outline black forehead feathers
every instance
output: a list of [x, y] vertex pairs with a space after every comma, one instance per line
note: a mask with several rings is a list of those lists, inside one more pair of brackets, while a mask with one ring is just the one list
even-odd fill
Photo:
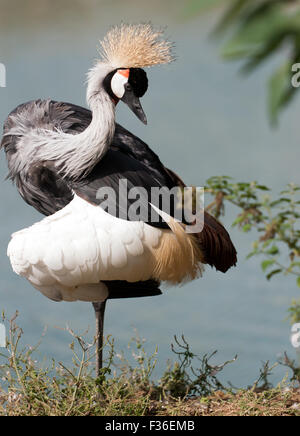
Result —
[[148, 80], [146, 72], [142, 69], [138, 68], [131, 68], [130, 71], [129, 79], [129, 83], [132, 87], [135, 95], [139, 98], [143, 96], [146, 92], [148, 88]]
[[112, 99], [116, 98], [116, 97], [113, 92], [111, 88], [111, 82], [112, 78], [116, 72], [117, 70], [116, 68], [115, 70], [111, 72], [104, 78], [103, 82], [103, 86], [106, 91]]

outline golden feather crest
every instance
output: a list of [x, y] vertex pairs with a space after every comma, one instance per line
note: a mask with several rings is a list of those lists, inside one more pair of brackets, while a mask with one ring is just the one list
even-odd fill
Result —
[[154, 65], [170, 63], [175, 59], [172, 53], [173, 44], [162, 38], [164, 31], [156, 30], [149, 24], [139, 24], [135, 25], [129, 24], [122, 24], [112, 28], [100, 43], [100, 53], [104, 61], [108, 63], [115, 68], [138, 68], [149, 67]]

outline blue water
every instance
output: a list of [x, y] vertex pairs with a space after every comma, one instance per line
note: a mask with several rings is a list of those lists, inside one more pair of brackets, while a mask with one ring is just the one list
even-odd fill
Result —
[[[143, 105], [148, 118], [148, 127], [143, 126], [125, 107], [119, 107], [117, 117], [120, 123], [146, 141], [160, 156], [163, 162], [181, 175], [187, 184], [202, 185], [211, 175], [226, 174], [240, 180], [250, 181], [256, 179], [278, 191], [288, 182], [299, 182], [299, 129], [298, 114], [300, 106], [296, 99], [283, 115], [278, 129], [270, 130], [266, 113], [266, 82], [271, 70], [278, 62], [277, 58], [249, 78], [239, 77], [237, 64], [223, 63], [219, 56], [220, 42], [209, 40], [208, 35], [217, 17], [217, 12], [187, 20], [182, 18], [183, 1], [154, 2], [138, 1], [32, 1], [26, 7], [15, 1], [1, 2], [0, 35], [0, 61], [7, 67], [7, 88], [0, 88], [0, 119], [1, 125], [7, 114], [19, 103], [36, 98], [51, 98], [85, 105], [85, 74], [96, 56], [97, 40], [103, 36], [109, 25], [125, 21], [151, 21], [156, 24], [168, 26], [167, 33], [176, 44], [177, 61], [169, 66], [155, 68], [148, 72], [150, 83], [149, 91], [143, 99]], [[171, 356], [170, 345], [174, 335], [184, 333], [194, 351], [200, 354], [218, 350], [217, 363], [239, 354], [238, 361], [224, 371], [223, 380], [230, 380], [234, 385], [243, 386], [252, 383], [257, 376], [261, 361], [275, 361], [280, 353], [286, 351], [294, 358], [295, 352], [289, 341], [290, 326], [285, 320], [291, 299], [300, 296], [293, 279], [280, 278], [267, 283], [259, 267], [259, 259], [245, 260], [253, 237], [231, 228], [231, 234], [239, 253], [238, 267], [224, 275], [207, 268], [203, 278], [180, 288], [168, 288], [161, 297], [108, 302], [105, 331], [116, 339], [117, 350], [125, 350], [135, 327], [148, 341], [147, 349], [151, 351], [158, 345], [159, 357], [156, 376], [159, 377], [167, 359]], [[42, 296], [25, 281], [14, 274], [6, 257], [6, 249], [11, 233], [40, 220], [41, 216], [23, 202], [10, 182], [4, 180], [7, 170], [3, 152], [0, 159], [0, 307], [10, 318], [16, 310], [20, 311], [19, 323], [24, 331], [24, 342], [30, 344], [37, 342], [46, 325], [48, 329], [40, 348], [41, 354], [68, 363], [71, 357], [68, 334], [56, 328], [68, 325], [77, 332], [83, 332], [89, 325], [91, 337], [94, 326], [92, 307], [85, 303], [54, 303]], [[235, 212], [228, 206], [224, 223], [229, 226]], [[277, 383], [284, 375], [286, 370], [278, 369], [272, 380]]]

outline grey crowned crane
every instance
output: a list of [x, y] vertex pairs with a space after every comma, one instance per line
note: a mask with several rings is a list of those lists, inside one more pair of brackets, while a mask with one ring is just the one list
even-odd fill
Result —
[[[103, 320], [106, 300], [110, 298], [125, 298], [160, 294], [159, 286], [162, 281], [176, 284], [197, 278], [203, 269], [203, 264], [208, 264], [223, 272], [236, 264], [236, 251], [225, 228], [211, 216], [205, 212], [203, 231], [195, 235], [185, 232], [183, 224], [172, 218], [167, 222], [161, 213], [156, 220], [150, 212], [144, 220], [132, 220], [129, 212], [130, 200], [124, 209], [119, 190], [119, 180], [127, 180], [127, 189], [142, 187], [148, 194], [153, 187], [163, 188], [184, 187], [183, 183], [176, 174], [164, 167], [159, 158], [145, 143], [115, 122], [115, 106], [122, 100], [146, 124], [146, 118], [139, 100], [147, 91], [148, 81], [146, 73], [142, 68], [173, 61], [171, 44], [149, 25], [121, 25], [111, 29], [101, 43], [101, 58], [88, 73], [87, 100], [90, 110], [72, 104], [47, 100], [37, 100], [22, 104], [12, 111], [5, 122], [1, 147], [5, 149], [9, 170], [9, 176], [25, 201], [47, 217], [30, 227], [14, 234], [8, 247], [8, 254], [14, 271], [25, 278], [44, 295], [54, 301], [87, 301], [93, 303], [96, 314], [98, 342], [98, 371], [102, 363]], [[100, 189], [108, 187], [114, 192], [114, 207], [107, 211], [102, 205], [105, 199], [98, 195]], [[145, 196], [141, 199], [150, 210], [149, 201]]]

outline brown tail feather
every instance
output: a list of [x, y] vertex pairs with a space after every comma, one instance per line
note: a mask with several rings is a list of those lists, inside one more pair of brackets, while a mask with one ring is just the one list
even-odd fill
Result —
[[206, 262], [210, 265], [216, 267], [216, 269], [225, 273], [229, 268], [236, 265], [237, 261], [237, 253], [228, 233], [222, 225], [213, 217], [206, 212], [205, 211], [204, 222], [204, 227], [201, 233], [197, 234], [197, 237]]
[[[204, 226], [203, 231], [196, 235], [199, 243], [200, 248], [204, 256], [204, 261], [210, 265], [215, 267], [216, 269], [225, 273], [229, 268], [236, 265], [237, 261], [237, 253], [228, 233], [222, 225], [212, 216], [205, 211], [204, 220]], [[172, 171], [168, 169], [166, 169], [176, 185], [183, 187], [185, 186], [184, 182]]]

